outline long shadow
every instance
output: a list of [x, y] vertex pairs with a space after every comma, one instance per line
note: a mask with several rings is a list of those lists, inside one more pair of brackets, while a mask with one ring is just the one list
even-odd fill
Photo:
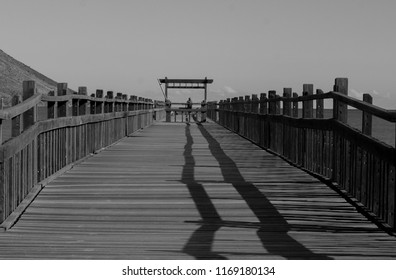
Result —
[[221, 227], [222, 220], [205, 189], [202, 184], [199, 184], [195, 179], [194, 173], [195, 165], [195, 160], [192, 154], [193, 137], [192, 138], [189, 124], [186, 124], [185, 133], [187, 140], [183, 154], [185, 161], [183, 168], [181, 182], [187, 185], [187, 187], [202, 219], [202, 225], [196, 230], [194, 232], [184, 247], [182, 251], [198, 259], [226, 259], [222, 256], [211, 251], [216, 231]]
[[224, 179], [226, 183], [230, 183], [247, 203], [249, 207], [258, 219], [260, 223], [257, 234], [264, 248], [271, 254], [282, 256], [287, 259], [331, 259], [325, 255], [314, 253], [286, 233], [290, 230], [290, 226], [266, 196], [262, 193], [251, 183], [246, 181], [240, 172], [235, 162], [225, 153], [220, 144], [205, 128], [202, 124], [198, 124], [198, 128], [203, 136], [208, 142], [210, 151], [213, 156], [218, 162]]

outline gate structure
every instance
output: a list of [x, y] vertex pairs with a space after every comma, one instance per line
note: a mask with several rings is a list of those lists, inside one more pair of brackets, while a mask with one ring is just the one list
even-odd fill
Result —
[[[165, 88], [166, 118], [166, 122], [171, 122], [173, 118], [174, 122], [179, 121], [184, 122], [190, 122], [192, 117], [196, 120], [202, 122], [206, 122], [207, 100], [207, 85], [213, 83], [213, 79], [207, 79], [205, 76], [205, 79], [168, 79], [166, 76], [165, 79], [161, 79], [159, 80], [161, 84], [165, 84]], [[172, 103], [168, 96], [168, 89], [204, 89], [204, 98], [201, 103], [173, 103], [173, 105], [180, 105], [183, 107], [172, 107]], [[200, 107], [196, 108], [191, 107], [194, 105], [200, 105]]]

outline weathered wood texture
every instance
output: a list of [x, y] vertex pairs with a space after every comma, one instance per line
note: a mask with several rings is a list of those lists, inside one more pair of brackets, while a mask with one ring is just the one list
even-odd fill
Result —
[[[270, 99], [261, 98], [259, 111], [242, 111], [232, 105], [227, 101], [220, 101], [217, 110], [214, 105], [208, 108], [212, 111], [217, 111], [218, 116], [215, 120], [222, 125], [265, 148], [275, 152], [299, 166], [324, 177], [330, 179], [338, 185], [340, 189], [364, 205], [367, 211], [376, 215], [378, 219], [396, 230], [395, 209], [396, 205], [395, 188], [395, 161], [396, 155], [395, 148], [381, 142], [371, 137], [371, 115], [395, 122], [395, 113], [371, 105], [372, 99], [365, 94], [363, 102], [347, 96], [348, 88], [348, 82], [346, 78], [336, 78], [334, 89], [341, 92], [332, 92], [324, 94], [321, 90], [317, 90], [317, 94], [313, 95], [313, 84], [307, 84], [303, 85], [303, 96], [299, 97], [294, 93], [292, 99], [286, 95], [282, 98], [275, 96], [274, 91], [269, 92]], [[347, 125], [347, 104], [363, 111], [362, 129], [360, 131]], [[326, 97], [334, 100], [333, 119], [323, 119], [323, 101]], [[277, 102], [282, 102], [284, 110], [288, 114], [278, 115]], [[303, 103], [302, 118], [298, 116], [299, 101]], [[293, 102], [292, 117], [288, 115], [289, 102]], [[313, 99], [317, 102], [316, 119], [313, 113]], [[239, 101], [239, 106], [244, 106], [243, 101]], [[209, 112], [210, 117], [216, 112]], [[288, 88], [287, 93], [292, 91]]]
[[396, 238], [384, 233], [360, 214], [334, 191], [306, 173], [288, 164], [278, 157], [266, 152], [250, 142], [214, 123], [195, 124], [171, 123], [158, 123], [127, 138], [87, 159], [46, 186], [25, 212], [15, 226], [8, 231], [0, 234], [0, 258], [7, 259], [347, 259], [378, 259], [396, 258]]
[[[103, 99], [103, 91], [98, 90], [98, 98], [86, 97], [87, 91], [86, 87], [80, 87], [78, 94], [67, 94], [67, 83], [58, 83], [57, 96], [52, 92], [47, 95], [36, 95], [35, 82], [28, 81], [23, 83], [23, 102], [19, 104], [19, 99], [16, 95], [15, 107], [0, 111], [0, 118], [7, 120], [12, 120], [11, 131], [9, 135], [13, 137], [0, 145], [0, 223], [4, 221], [17, 207], [35, 185], [64, 167], [102, 148], [107, 146], [137, 130], [152, 124], [154, 118], [161, 119], [164, 115], [162, 107], [154, 108], [154, 103], [150, 99], [130, 100]], [[37, 122], [37, 106], [40, 101], [47, 102], [46, 111], [47, 119]], [[122, 111], [105, 113], [103, 109], [106, 103], [113, 104], [121, 104]], [[93, 115], [87, 114], [88, 100], [94, 110]], [[137, 106], [126, 106], [132, 104]]]

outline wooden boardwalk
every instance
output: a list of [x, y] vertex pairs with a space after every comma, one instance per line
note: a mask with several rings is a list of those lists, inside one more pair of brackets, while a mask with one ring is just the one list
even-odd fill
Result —
[[300, 170], [291, 166], [279, 158], [262, 150], [248, 141], [214, 123], [197, 124], [167, 123], [159, 123], [134, 134], [84, 161], [53, 181], [44, 188], [12, 229], [0, 233], [0, 258], [5, 259], [362, 259], [379, 259], [396, 258], [396, 238], [383, 232], [365, 218], [327, 186]]

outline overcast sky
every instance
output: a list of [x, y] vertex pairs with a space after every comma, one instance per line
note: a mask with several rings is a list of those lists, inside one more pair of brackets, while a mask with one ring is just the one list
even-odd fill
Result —
[[[349, 77], [350, 96], [359, 96], [364, 92], [373, 93], [375, 104], [396, 109], [396, 32], [396, 0], [333, 0], [329, 1], [309, 0], [272, 1], [268, 0], [198, 0], [194, 1], [184, 0], [64, 0], [0, 0], [0, 48], [15, 58], [59, 82], [69, 82], [69, 87], [88, 86], [89, 93], [99, 89], [116, 91], [162, 100], [162, 94], [156, 78], [212, 78], [215, 82], [209, 86], [208, 100], [216, 100], [236, 96], [277, 90], [281, 94], [283, 87], [291, 87], [300, 95], [303, 83], [313, 83], [315, 88], [331, 91], [335, 77]], [[201, 101], [203, 97], [202, 91], [178, 92], [174, 90], [169, 92], [171, 99], [184, 99], [191, 95], [193, 101]]]

